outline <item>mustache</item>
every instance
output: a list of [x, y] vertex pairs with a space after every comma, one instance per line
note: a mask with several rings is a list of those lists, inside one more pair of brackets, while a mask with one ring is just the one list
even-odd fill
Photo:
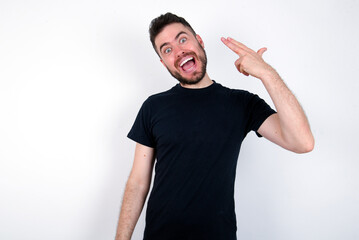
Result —
[[197, 55], [192, 51], [184, 53], [179, 57], [178, 58], [175, 62], [175, 65], [178, 67], [180, 65], [180, 61], [185, 57], [190, 56], [194, 56], [192, 57], [197, 58]]

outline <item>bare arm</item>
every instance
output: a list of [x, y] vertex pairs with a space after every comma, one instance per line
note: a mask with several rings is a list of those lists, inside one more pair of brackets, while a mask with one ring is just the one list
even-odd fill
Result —
[[297, 153], [303, 153], [310, 152], [314, 146], [314, 139], [310, 129], [310, 127], [304, 112], [298, 101], [282, 80], [274, 70], [264, 77], [263, 77], [262, 81], [273, 101], [276, 107], [278, 114], [275, 114], [266, 119], [265, 121], [258, 130], [259, 133], [271, 141], [287, 149]]
[[311, 151], [314, 146], [314, 139], [306, 116], [298, 101], [282, 80], [277, 72], [268, 64], [263, 60], [262, 55], [267, 49], [266, 48], [262, 48], [256, 52], [233, 39], [229, 38], [221, 38], [222, 42], [239, 56], [235, 63], [238, 71], [247, 76], [251, 75], [261, 80], [269, 94], [278, 112], [267, 118], [258, 130], [261, 135], [273, 142], [291, 151], [299, 153], [303, 153]]
[[131, 172], [127, 182], [122, 204], [115, 240], [130, 240], [136, 224], [143, 208], [149, 189], [151, 181], [152, 173], [153, 166], [155, 157], [154, 149], [137, 143], [136, 147], [134, 160]]

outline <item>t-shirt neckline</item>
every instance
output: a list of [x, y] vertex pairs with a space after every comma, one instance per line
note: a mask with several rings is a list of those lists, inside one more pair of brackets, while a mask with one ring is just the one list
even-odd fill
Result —
[[213, 82], [212, 84], [206, 87], [202, 88], [190, 88], [182, 87], [179, 83], [175, 85], [175, 88], [177, 91], [189, 93], [203, 93], [208, 92], [216, 88], [219, 84], [214, 80], [212, 80]]

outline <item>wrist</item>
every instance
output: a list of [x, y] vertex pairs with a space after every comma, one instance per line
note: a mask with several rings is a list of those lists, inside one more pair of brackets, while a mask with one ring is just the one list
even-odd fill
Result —
[[269, 65], [267, 65], [267, 66], [261, 74], [259, 78], [263, 83], [272, 81], [279, 78], [279, 76], [275, 69]]

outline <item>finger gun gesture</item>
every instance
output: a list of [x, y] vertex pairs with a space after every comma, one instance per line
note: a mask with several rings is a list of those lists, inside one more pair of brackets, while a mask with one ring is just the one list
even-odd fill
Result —
[[266, 48], [261, 48], [256, 52], [243, 44], [231, 38], [226, 38], [222, 37], [221, 40], [225, 45], [240, 57], [235, 61], [235, 65], [239, 72], [247, 76], [250, 75], [260, 79], [266, 72], [272, 68], [264, 61], [262, 57], [263, 53], [268, 49]]

